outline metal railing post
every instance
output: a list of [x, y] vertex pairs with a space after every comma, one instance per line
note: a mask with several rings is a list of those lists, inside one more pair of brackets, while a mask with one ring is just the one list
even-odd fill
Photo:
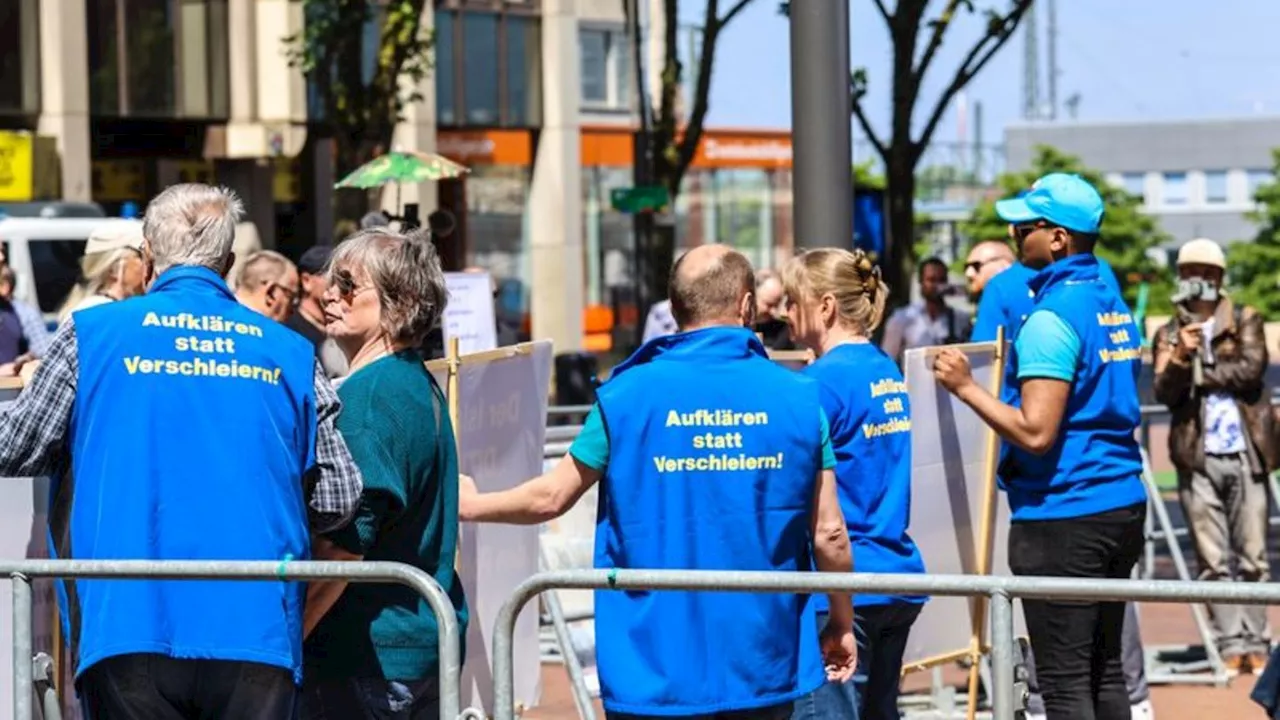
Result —
[[22, 573], [14, 572], [10, 574], [12, 586], [12, 601], [13, 623], [12, 632], [14, 720], [33, 720], [33, 699], [34, 695], [32, 675], [33, 648], [32, 627], [32, 590], [29, 578]]
[[65, 578], [272, 581], [280, 582], [317, 581], [341, 579], [356, 582], [396, 583], [412, 588], [427, 601], [436, 617], [439, 660], [439, 701], [442, 720], [459, 720], [460, 711], [461, 642], [456, 613], [451, 600], [438, 583], [424, 571], [402, 563], [379, 561], [345, 562], [292, 561], [288, 562], [265, 561], [35, 560], [0, 560], [0, 573], [7, 573], [13, 581], [14, 652], [14, 720], [32, 720], [33, 689], [32, 685], [31, 578]]
[[992, 710], [993, 720], [1014, 720], [1017, 708], [1016, 697], [1014, 619], [1012, 601], [1007, 593], [1002, 590], [998, 590], [990, 594], [991, 648], [992, 699]]

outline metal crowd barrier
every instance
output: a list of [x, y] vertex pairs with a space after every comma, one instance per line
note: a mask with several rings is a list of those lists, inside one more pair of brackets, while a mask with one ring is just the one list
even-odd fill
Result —
[[1015, 677], [1014, 598], [1066, 600], [1252, 604], [1280, 605], [1280, 584], [1169, 581], [951, 575], [929, 575], [651, 570], [573, 570], [539, 573], [519, 585], [497, 615], [493, 646], [493, 671], [495, 694], [495, 720], [514, 720], [513, 640], [516, 620], [523, 607], [537, 594], [560, 589], [631, 590], [706, 590], [763, 593], [811, 593], [826, 592], [950, 596], [989, 596], [990, 602], [992, 687], [991, 698], [993, 720], [1013, 720], [1025, 701], [1025, 686], [1020, 699]]
[[12, 579], [13, 623], [14, 720], [33, 720], [33, 684], [32, 593], [31, 580], [35, 578], [62, 578], [278, 581], [344, 580], [349, 582], [396, 583], [412, 588], [427, 601], [436, 616], [439, 642], [439, 691], [441, 718], [452, 720], [460, 717], [461, 646], [455, 610], [448, 596], [430, 575], [414, 567], [397, 562], [239, 561], [51, 560], [0, 561], [0, 574]]

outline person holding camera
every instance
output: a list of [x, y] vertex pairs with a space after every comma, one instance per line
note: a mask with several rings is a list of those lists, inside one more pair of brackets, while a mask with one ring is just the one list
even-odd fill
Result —
[[[1201, 580], [1231, 581], [1230, 556], [1236, 555], [1239, 582], [1269, 582], [1270, 574], [1266, 537], [1268, 522], [1268, 473], [1277, 467], [1276, 449], [1271, 439], [1273, 420], [1264, 375], [1268, 362], [1263, 316], [1253, 308], [1234, 303], [1222, 289], [1226, 265], [1223, 249], [1213, 240], [1196, 239], [1184, 244], [1177, 255], [1178, 289], [1172, 300], [1178, 311], [1157, 333], [1154, 341], [1155, 397], [1170, 409], [1169, 453], [1178, 473], [1179, 496], [1195, 546]], [[1210, 609], [1217, 647], [1229, 669], [1260, 672], [1268, 656], [1270, 631], [1264, 606], [1212, 605]]]

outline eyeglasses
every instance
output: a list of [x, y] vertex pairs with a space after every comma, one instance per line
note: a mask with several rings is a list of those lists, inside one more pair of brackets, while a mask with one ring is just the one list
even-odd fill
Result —
[[1014, 226], [1014, 231], [1020, 241], [1024, 240], [1033, 232], [1040, 229], [1055, 229], [1061, 226], [1050, 223], [1044, 220], [1036, 220], [1031, 222], [1020, 224]]
[[332, 275], [333, 284], [341, 297], [349, 302], [358, 295], [366, 290], [372, 289], [372, 286], [359, 286], [356, 282], [349, 270], [341, 269], [333, 272]]
[[274, 291], [279, 290], [285, 294], [289, 305], [296, 307], [300, 301], [300, 292], [295, 288], [290, 288], [277, 282], [272, 284], [268, 289], [268, 295], [271, 295]]
[[970, 271], [979, 272], [985, 265], [996, 261], [995, 257], [989, 259], [967, 262], [964, 266], [964, 270], [966, 273]]

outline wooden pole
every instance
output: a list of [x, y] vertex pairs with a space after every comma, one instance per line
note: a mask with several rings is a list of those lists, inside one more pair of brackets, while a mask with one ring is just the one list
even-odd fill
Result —
[[[1000, 439], [994, 429], [988, 427], [984, 468], [984, 493], [977, 554], [977, 575], [990, 575], [992, 571], [994, 532], [995, 519], [998, 499], [997, 474]], [[978, 691], [980, 662], [985, 650], [986, 616], [986, 596], [979, 596], [973, 599], [972, 633], [970, 652], [971, 665], [969, 671], [967, 719], [975, 720], [977, 711]], [[993, 363], [990, 391], [994, 397], [999, 398], [1002, 386], [1005, 354], [1003, 328], [998, 328]]]
[[[459, 422], [459, 378], [460, 372], [459, 337], [450, 337], [448, 345], [447, 357], [446, 396], [448, 412], [453, 431], [456, 453], [460, 463], [461, 451], [459, 440], [460, 429]], [[459, 526], [455, 551], [455, 572], [459, 572], [461, 568], [462, 528]]]

